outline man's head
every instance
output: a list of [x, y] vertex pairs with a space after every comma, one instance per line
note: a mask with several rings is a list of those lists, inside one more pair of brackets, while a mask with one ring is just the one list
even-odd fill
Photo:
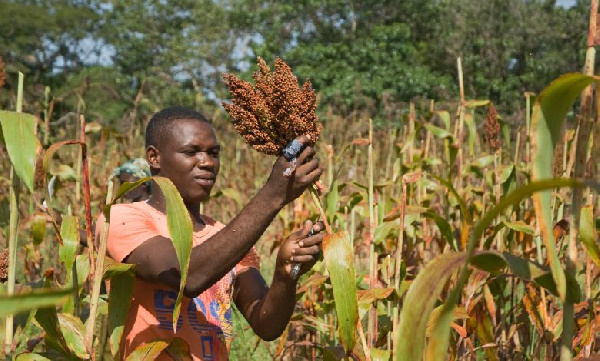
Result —
[[182, 107], [172, 107], [161, 110], [152, 117], [146, 128], [146, 158], [150, 166], [152, 175], [158, 175], [169, 178], [176, 186], [186, 204], [194, 204], [207, 200], [214, 184], [220, 167], [219, 156], [220, 147], [213, 128], [209, 121], [201, 114], [191, 109]]
[[[136, 158], [130, 160], [113, 170], [113, 176], [118, 178], [121, 184], [125, 182], [135, 182], [139, 180], [150, 176], [150, 169], [145, 158]], [[151, 194], [151, 182], [147, 182], [126, 193], [123, 197], [127, 200], [134, 202], [142, 201], [148, 199]]]

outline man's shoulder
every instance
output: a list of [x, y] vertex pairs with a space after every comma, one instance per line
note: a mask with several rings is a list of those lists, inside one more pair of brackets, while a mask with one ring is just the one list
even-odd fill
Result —
[[111, 219], [131, 218], [135, 219], [146, 218], [152, 218], [152, 212], [154, 209], [145, 202], [136, 202], [132, 203], [126, 203], [116, 204], [112, 206], [111, 205], [110, 214]]

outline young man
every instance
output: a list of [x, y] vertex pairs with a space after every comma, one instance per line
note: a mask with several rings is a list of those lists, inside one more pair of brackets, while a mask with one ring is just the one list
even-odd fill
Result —
[[[236, 217], [227, 226], [199, 213], [200, 203], [208, 199], [219, 172], [219, 145], [212, 125], [199, 113], [187, 108], [175, 107], [162, 110], [153, 116], [146, 129], [146, 158], [153, 174], [169, 178], [179, 191], [192, 219], [194, 230], [194, 243], [177, 332], [173, 332], [172, 313], [180, 281], [180, 272], [175, 252], [167, 230], [165, 199], [157, 186], [148, 201], [112, 206], [108, 246], [108, 254], [118, 261], [135, 264], [137, 276], [131, 305], [121, 345], [122, 358], [126, 357], [141, 344], [158, 339], [170, 340], [174, 337], [181, 337], [189, 344], [194, 360], [226, 360], [232, 328], [230, 303], [232, 299], [258, 336], [266, 340], [276, 339], [284, 330], [294, 310], [296, 282], [290, 275], [292, 263], [302, 263], [301, 274], [310, 269], [319, 256], [323, 225], [307, 222], [302, 230], [291, 235], [282, 245], [278, 253], [272, 282], [269, 288], [259, 271], [259, 261], [254, 245], [281, 208], [295, 199], [321, 175], [322, 171], [311, 146], [305, 146], [298, 157], [298, 165], [292, 177], [283, 176], [289, 162], [283, 157], [278, 158], [266, 183]], [[309, 142], [305, 136], [297, 139], [303, 145]], [[172, 360], [168, 354], [163, 354], [158, 360]], [[309, 236], [311, 229], [315, 235]]]

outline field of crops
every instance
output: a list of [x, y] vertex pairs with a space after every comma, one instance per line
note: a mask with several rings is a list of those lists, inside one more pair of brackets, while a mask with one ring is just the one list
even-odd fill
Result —
[[[578, 116], [567, 113], [583, 88], [595, 79], [575, 74], [560, 78], [538, 98], [526, 93], [527, 112], [505, 120], [487, 100], [467, 100], [450, 105], [426, 101], [407, 105], [403, 118], [376, 129], [367, 118], [348, 127], [345, 121], [334, 116], [323, 119], [326, 127], [318, 144], [319, 157], [327, 169], [322, 179], [327, 189], [321, 199], [331, 228], [347, 231], [354, 255], [357, 291], [334, 294], [324, 261], [302, 280], [298, 293], [298, 310], [284, 336], [272, 343], [261, 342], [238, 322], [231, 358], [337, 359], [344, 355], [343, 346], [358, 359], [388, 360], [395, 349], [397, 359], [435, 355], [444, 335], [449, 336], [441, 351], [459, 359], [555, 359], [561, 353], [561, 339], [568, 331], [574, 355], [582, 356], [598, 350], [600, 319], [597, 306], [599, 257], [594, 193], [580, 186], [599, 187], [595, 182], [573, 179], [543, 179], [572, 175], [578, 164], [577, 142], [588, 140], [576, 134]], [[38, 155], [37, 145], [47, 130], [37, 117], [2, 111], [5, 158], [9, 154], [15, 168], [3, 162], [2, 210], [5, 226], [1, 241], [7, 246], [15, 228], [18, 241], [15, 256], [3, 253], [3, 260], [15, 259], [16, 291], [20, 298], [2, 296], [2, 313], [60, 303], [59, 310], [16, 314], [14, 338], [4, 336], [13, 355], [29, 351], [87, 358], [86, 343], [92, 341], [98, 357], [109, 358], [112, 340], [107, 340], [109, 319], [106, 297], [101, 295], [95, 305], [98, 317], [91, 341], [86, 338], [85, 326], [94, 292], [93, 283], [85, 283], [85, 272], [89, 271], [88, 249], [77, 245], [78, 229], [84, 229], [88, 188], [92, 220], [106, 202], [109, 177], [119, 161], [142, 154], [142, 137], [117, 134], [81, 117], [74, 117], [58, 130], [49, 129], [54, 144]], [[241, 142], [224, 116], [213, 119], [223, 146], [222, 169], [217, 187], [203, 211], [226, 222], [231, 219], [264, 180], [273, 159], [260, 155]], [[278, 244], [306, 218], [316, 219], [320, 214], [308, 194], [282, 212], [258, 245], [265, 269], [269, 270]], [[356, 305], [362, 327], [340, 322], [333, 310]], [[45, 205], [62, 214], [61, 245], [51, 225]], [[75, 260], [82, 289], [74, 296], [69, 271]], [[45, 194], [45, 177], [55, 177], [54, 195]], [[581, 211], [580, 230], [571, 228], [574, 208]], [[26, 297], [31, 287], [60, 290]], [[128, 273], [109, 263], [104, 270], [115, 275]], [[592, 144], [583, 148], [583, 159], [590, 159]], [[77, 145], [85, 132], [86, 149]], [[11, 273], [4, 289], [11, 287]], [[37, 157], [37, 168], [30, 166]]]
[[[324, 127], [316, 146], [319, 159], [326, 169], [321, 179], [324, 190], [317, 200], [308, 192], [282, 210], [258, 243], [262, 272], [269, 282], [278, 246], [307, 219], [326, 221], [332, 231], [324, 241], [323, 259], [299, 281], [296, 312], [281, 338], [268, 343], [255, 336], [239, 312], [235, 312], [231, 360], [443, 360], [594, 360], [600, 349], [600, 245], [598, 241], [599, 167], [594, 157], [600, 149], [600, 127], [594, 90], [599, 79], [593, 76], [593, 41], [585, 73], [564, 74], [538, 93], [523, 93], [521, 110], [505, 116], [488, 99], [472, 99], [464, 92], [461, 60], [456, 61], [460, 91], [455, 101], [441, 102], [418, 98], [395, 109], [393, 119], [375, 122], [367, 117], [341, 117], [330, 111], [319, 114]], [[89, 85], [85, 82], [61, 98], [30, 99], [24, 96], [23, 74], [0, 73], [0, 77], [18, 77], [18, 86], [10, 96], [12, 108], [0, 110], [0, 181], [0, 327], [4, 357], [17, 360], [116, 360], [134, 275], [133, 267], [104, 258], [106, 237], [97, 244], [81, 244], [80, 238], [92, 239], [92, 226], [106, 230], [107, 224], [96, 224], [96, 218], [134, 185], [116, 183], [112, 170], [128, 159], [144, 156], [143, 135], [146, 120], [132, 121], [144, 100], [142, 92], [124, 113], [120, 130], [99, 121], [88, 111], [81, 95]], [[263, 185], [275, 158], [254, 152], [235, 131], [226, 112], [209, 113], [221, 144], [221, 172], [210, 199], [201, 211], [227, 224]], [[189, 215], [171, 183], [158, 177], [155, 185], [161, 188], [173, 212], [167, 215], [178, 224], [170, 230], [174, 244], [192, 247], [181, 216]], [[177, 340], [152, 342], [130, 355], [130, 360], [149, 360], [166, 348], [187, 361], [186, 344]], [[72, 109], [63, 109], [67, 97], [78, 105]], [[53, 107], [63, 101], [58, 121]], [[104, 281], [109, 279], [111, 292], [107, 293]]]

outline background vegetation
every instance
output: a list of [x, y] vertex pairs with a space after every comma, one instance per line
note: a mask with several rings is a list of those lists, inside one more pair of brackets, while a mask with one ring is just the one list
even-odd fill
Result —
[[[249, 149], [234, 132], [219, 104], [227, 96], [219, 75], [230, 71], [249, 78], [258, 55], [270, 62], [278, 55], [287, 61], [301, 80], [310, 77], [319, 95], [319, 113], [326, 128], [319, 142], [320, 159], [328, 168], [322, 179], [328, 190], [322, 199], [332, 226], [348, 231], [355, 252], [359, 314], [365, 329], [354, 350], [359, 358], [389, 359], [397, 334], [397, 315], [404, 307], [410, 285], [438, 255], [468, 250], [467, 239], [473, 229], [506, 195], [533, 180], [532, 161], [535, 157], [530, 118], [536, 94], [561, 74], [583, 69], [590, 2], [576, 1], [574, 7], [562, 8], [553, 1], [498, 0], [316, 1], [201, 1], [127, 0], [108, 2], [91, 0], [19, 1], [0, 0], [0, 46], [6, 82], [0, 90], [0, 110], [18, 110], [18, 71], [25, 75], [22, 111], [36, 116], [36, 134], [44, 149], [59, 141], [80, 139], [82, 114], [88, 122], [84, 129], [90, 175], [91, 210], [94, 220], [106, 201], [108, 180], [115, 165], [143, 153], [143, 127], [153, 112], [172, 104], [191, 106], [212, 117], [223, 147], [221, 174], [213, 198], [203, 210], [223, 222], [230, 221], [264, 181], [273, 160]], [[505, 273], [479, 265], [472, 272], [452, 316], [449, 353], [453, 359], [556, 359], [560, 354], [564, 303], [573, 303], [572, 351], [579, 357], [599, 351], [598, 258], [593, 247], [578, 243], [570, 290], [581, 295], [568, 301], [553, 282], [546, 283], [552, 263], [532, 201], [525, 199], [505, 209], [476, 242], [477, 249], [506, 252], [541, 265], [527, 274], [509, 266]], [[238, 316], [231, 359], [336, 359], [340, 346], [332, 292], [324, 263], [300, 282], [298, 312], [283, 339], [268, 344], [257, 339]], [[17, 284], [68, 285], [68, 267], [59, 260], [59, 246], [50, 226], [41, 233], [34, 226], [47, 218], [40, 206], [44, 187], [38, 185], [35, 191], [21, 190]], [[76, 147], [60, 149], [47, 165], [48, 178], [57, 176], [53, 205], [62, 215], [76, 214], [83, 230], [85, 215], [81, 154]], [[268, 278], [278, 244], [305, 219], [318, 217], [309, 195], [284, 210], [259, 244], [264, 273]], [[583, 174], [576, 174], [578, 108], [572, 109], [549, 151], [555, 151], [553, 176], [595, 176], [594, 161], [586, 162]], [[564, 265], [570, 257], [567, 232], [574, 208], [571, 190], [557, 189], [548, 208], [556, 241], [556, 258]], [[11, 355], [28, 350], [47, 352], [50, 348], [39, 320], [24, 314], [16, 318], [16, 334]], [[7, 160], [0, 165], [0, 246], [6, 248], [9, 235], [11, 166]], [[586, 234], [596, 244], [597, 198], [588, 192], [582, 196], [587, 223]], [[429, 298], [435, 304], [427, 334], [434, 332], [434, 324], [457, 279], [440, 283], [440, 291]], [[102, 343], [102, 316], [96, 329], [96, 357], [110, 358], [108, 342]], [[89, 312], [90, 289], [84, 289], [81, 309], [71, 310], [85, 321]], [[460, 90], [456, 58], [461, 56], [464, 87]], [[582, 159], [593, 159], [593, 144]]]

